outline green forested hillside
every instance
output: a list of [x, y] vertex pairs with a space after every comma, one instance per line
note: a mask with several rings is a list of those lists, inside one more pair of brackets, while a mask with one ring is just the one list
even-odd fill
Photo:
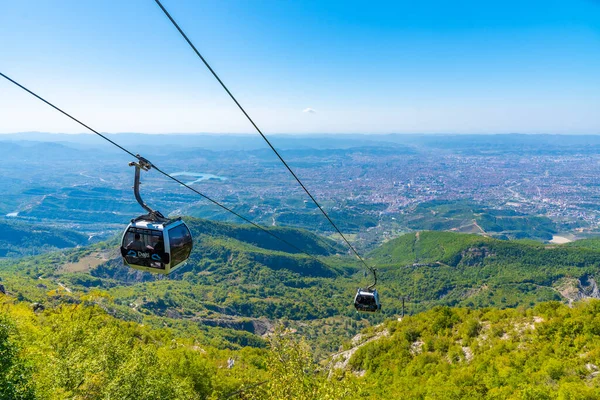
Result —
[[311, 254], [324, 254], [326, 265], [304, 254], [283, 251], [278, 241], [255, 228], [188, 218], [188, 223], [195, 237], [194, 250], [188, 264], [166, 278], [133, 270], [124, 266], [116, 251], [117, 243], [101, 244], [81, 249], [0, 263], [0, 279], [10, 293], [26, 301], [57, 304], [63, 301], [76, 301], [77, 295], [97, 289], [103, 290], [115, 300], [110, 306], [112, 313], [124, 319], [159, 326], [169, 325], [186, 335], [191, 334], [200, 336], [218, 347], [238, 348], [247, 345], [262, 347], [265, 343], [261, 336], [272, 328], [276, 319], [285, 319], [310, 338], [322, 338], [317, 345], [323, 353], [334, 350], [348, 337], [354, 334], [367, 324], [355, 316], [351, 305], [352, 293], [356, 290], [352, 275], [357, 269], [349, 257], [337, 254], [344, 249], [336, 243], [303, 230], [284, 228], [268, 228]]
[[595, 300], [579, 303], [572, 308], [558, 302], [542, 303], [531, 309], [472, 309], [440, 307], [397, 321], [391, 320], [365, 331], [342, 352], [320, 366], [314, 362], [307, 346], [290, 331], [282, 330], [272, 336], [266, 349], [219, 350], [192, 337], [180, 338], [172, 328], [154, 329], [113, 318], [104, 311], [106, 298], [100, 293], [91, 293], [79, 303], [33, 312], [28, 305], [0, 294], [0, 395], [8, 399], [101, 399], [105, 398], [154, 399], [185, 399], [222, 398], [234, 393], [245, 399], [344, 399], [348, 398], [391, 399], [596, 399], [600, 390], [600, 331], [598, 317], [600, 302]]
[[427, 312], [398, 321], [390, 321], [371, 331], [370, 335], [378, 334], [380, 338], [367, 343], [356, 351], [349, 360], [349, 368], [360, 375], [361, 397], [376, 399], [597, 399], [600, 395], [600, 301], [582, 302], [571, 308], [557, 302], [543, 303], [531, 309], [502, 310], [492, 309], [475, 310], [460, 308], [437, 307]]
[[[257, 247], [269, 250], [291, 253], [298, 253], [298, 250], [291, 247], [281, 241], [254, 227], [249, 225], [240, 225], [228, 223], [224, 223], [195, 218], [185, 218], [186, 221], [195, 236], [201, 238], [200, 235], [216, 238], [228, 238], [251, 244]], [[279, 237], [291, 243], [310, 254], [317, 255], [329, 255], [346, 251], [344, 247], [331, 240], [321, 237], [303, 229], [283, 227], [269, 227], [268, 230]]]
[[558, 228], [556, 223], [546, 216], [535, 216], [519, 213], [515, 211], [489, 208], [475, 202], [466, 200], [450, 201], [435, 200], [418, 204], [413, 210], [398, 217], [397, 222], [401, 227], [405, 227], [411, 230], [434, 230], [438, 231], [451, 230], [459, 232], [485, 234], [498, 238], [550, 240]]
[[600, 250], [600, 239], [595, 238], [591, 238], [589, 239], [583, 239], [572, 242], [565, 244], [565, 246], [570, 247], [586, 249], [593, 250]]
[[301, 230], [273, 228], [278, 234], [288, 235], [301, 248], [309, 248], [323, 254], [321, 263], [301, 253], [290, 253], [278, 248], [269, 235], [262, 235], [254, 228], [190, 219], [189, 223], [196, 239], [194, 250], [188, 264], [166, 278], [132, 270], [123, 266], [113, 243], [0, 263], [0, 277], [9, 292], [27, 301], [58, 303], [94, 289], [103, 290], [114, 299], [110, 312], [124, 319], [159, 326], [170, 325], [187, 334], [200, 335], [217, 347], [265, 346], [261, 336], [272, 328], [274, 321], [282, 319], [308, 339], [319, 357], [333, 351], [368, 324], [375, 324], [401, 313], [400, 295], [409, 295], [408, 312], [424, 311], [438, 305], [463, 306], [478, 308], [490, 306], [502, 308], [533, 305], [548, 300], [570, 301], [598, 296], [596, 281], [600, 259], [600, 251], [592, 249], [593, 239], [584, 241], [584, 245], [545, 245], [535, 242], [507, 241], [449, 232], [422, 232], [404, 235], [385, 244], [368, 255], [368, 262], [379, 269], [379, 288], [383, 305], [383, 314], [371, 315], [357, 314], [351, 304], [357, 287], [367, 285], [372, 278], [364, 275], [364, 270], [335, 243]]
[[[54, 399], [173, 399], [184, 400], [225, 398], [242, 390], [243, 398], [259, 400], [289, 398], [289, 394], [300, 394], [297, 398], [340, 399], [349, 398], [347, 388], [338, 380], [328, 381], [326, 371], [320, 370], [308, 354], [306, 345], [302, 341], [285, 337], [281, 331], [272, 337], [268, 351], [246, 347], [237, 351], [221, 350], [199, 342], [194, 337], [182, 338], [174, 335], [172, 329], [150, 329], [140, 324], [122, 321], [107, 314], [103, 309], [103, 298], [91, 293], [79, 304], [64, 305], [49, 310], [33, 312], [29, 306], [0, 294], [0, 398], [13, 400]], [[296, 372], [293, 377], [288, 375], [290, 370]]]
[[541, 301], [574, 299], [593, 295], [596, 287], [596, 279], [600, 270], [600, 252], [592, 248], [597, 239], [587, 239], [580, 248], [575, 241], [569, 245], [547, 245], [530, 241], [506, 241], [474, 235], [468, 235], [445, 232], [425, 232], [406, 235], [388, 242], [370, 254], [371, 260], [379, 267], [383, 281], [396, 283], [399, 292], [413, 296], [413, 306], [420, 310], [430, 308], [435, 304], [458, 305], [473, 307], [495, 306], [503, 308], [521, 305], [530, 306]]
[[[417, 369], [424, 369], [419, 384], [433, 393], [426, 396], [416, 387], [407, 391], [423, 398], [444, 398], [432, 388], [444, 376], [456, 385], [450, 390], [472, 390], [466, 373], [449, 371], [445, 360], [460, 357], [450, 350], [467, 346], [475, 357], [482, 350], [470, 342], [504, 335], [493, 330], [497, 322], [506, 333], [509, 327], [534, 316], [548, 321], [552, 307], [565, 315], [569, 309], [557, 303], [535, 309], [536, 304], [549, 300], [577, 304], [580, 299], [600, 296], [596, 283], [600, 261], [600, 247], [593, 238], [567, 245], [549, 245], [528, 241], [507, 241], [449, 232], [418, 232], [391, 240], [368, 255], [367, 261], [379, 269], [383, 313], [375, 315], [356, 314], [351, 303], [356, 288], [371, 281], [356, 262], [336, 243], [301, 230], [273, 228], [278, 235], [285, 235], [300, 248], [310, 248], [324, 263], [297, 252], [287, 252], [270, 238], [249, 227], [188, 219], [196, 240], [194, 251], [188, 264], [166, 278], [127, 269], [117, 256], [117, 241], [77, 249], [0, 262], [0, 280], [7, 293], [2, 308], [9, 336], [8, 370], [24, 372], [6, 374], [23, 393], [50, 393], [47, 398], [77, 398], [79, 384], [102, 397], [112, 390], [134, 390], [134, 380], [122, 381], [121, 375], [142, 377], [161, 399], [161, 389], [181, 393], [180, 398], [239, 389], [266, 376], [278, 378], [247, 392], [248, 398], [289, 398], [290, 393], [312, 393], [304, 398], [343, 398], [355, 384], [369, 389], [373, 398], [385, 398], [385, 385], [392, 385], [394, 393], [401, 393], [404, 375], [394, 372], [397, 364], [405, 361]], [[327, 361], [329, 354], [354, 346], [350, 339], [364, 328], [387, 321], [383, 326], [397, 343], [396, 333], [413, 326], [417, 331], [399, 334], [411, 343], [399, 345], [408, 352], [420, 337], [430, 351], [410, 360], [394, 355], [396, 350], [380, 350], [389, 339], [382, 338], [360, 348], [348, 363], [356, 372], [367, 371], [364, 378], [340, 377], [341, 381], [327, 380], [328, 370], [314, 366], [314, 359]], [[147, 360], [152, 364], [169, 366], [177, 377], [156, 377], [146, 370], [97, 375], [92, 371], [130, 369], [139, 359]], [[483, 389], [488, 397], [495, 392], [495, 385], [506, 388], [495, 398], [502, 398], [521, 383], [495, 380]], [[409, 314], [430, 310], [395, 324], [401, 306], [399, 295], [411, 294], [407, 304]], [[230, 356], [239, 361], [240, 371], [227, 376], [219, 367]], [[293, 379], [303, 370], [312, 370], [310, 384], [305, 385]], [[98, 359], [98, 354], [121, 352], [124, 361]], [[65, 357], [67, 364], [40, 365], [43, 359]], [[274, 346], [288, 354], [284, 359], [272, 358], [268, 350]], [[188, 362], [197, 364], [202, 376], [188, 377]], [[283, 342], [272, 342], [276, 325], [280, 327]], [[568, 317], [556, 321], [563, 330], [573, 324]], [[47, 311], [32, 313], [31, 303], [41, 303]], [[114, 339], [96, 338], [86, 330], [91, 329]], [[518, 344], [504, 350], [509, 358], [520, 348]], [[487, 355], [489, 362], [505, 353], [494, 350]], [[365, 331], [362, 339], [385, 332]], [[196, 378], [201, 389], [189, 389]], [[61, 341], [80, 344], [62, 348]], [[438, 308], [447, 305], [466, 307], [460, 309]], [[125, 348], [111, 349], [117, 343], [126, 343]], [[587, 345], [593, 352], [597, 343], [590, 341]], [[566, 390], [568, 380], [558, 386]], [[500, 311], [514, 306], [519, 310]], [[594, 312], [581, 311], [586, 317]]]
[[493, 240], [479, 235], [460, 234], [449, 232], [422, 231], [417, 233], [406, 234], [396, 239], [390, 241], [384, 244], [369, 254], [370, 258], [379, 265], [407, 265], [439, 262], [448, 262], [459, 253], [473, 245], [488, 243]]
[[88, 244], [88, 237], [75, 231], [64, 229], [59, 229], [21, 223], [16, 222], [0, 221], [0, 257], [14, 257], [39, 254], [56, 249], [67, 248]]

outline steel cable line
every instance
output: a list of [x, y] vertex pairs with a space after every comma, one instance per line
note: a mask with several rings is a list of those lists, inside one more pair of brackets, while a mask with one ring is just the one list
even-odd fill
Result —
[[[163, 175], [201, 196], [212, 203], [268, 234], [298, 251], [308, 256], [329, 268], [333, 268], [313, 255], [301, 249], [293, 244], [245, 217], [206, 195], [165, 172], [151, 162], [150, 166]], [[82, 126], [104, 139], [138, 160], [143, 159], [139, 154], [135, 154], [100, 133], [40, 96], [12, 79], [1, 72], [0, 71], [0, 76], [27, 92]]]
[[325, 211], [306, 187], [272, 144], [234, 96], [191, 41], [159, 0], [155, 0], [156, 3], [185, 40], [200, 59], [220, 84], [234, 102], [246, 117], [252, 125], [291, 174], [321, 212], [324, 216], [334, 228], [355, 255], [366, 268], [371, 271], [374, 277], [374, 283], [369, 287], [373, 287], [377, 282], [376, 270], [372, 267], [368, 265]]
[[122, 150], [135, 158], [139, 158], [139, 157], [123, 147], [113, 141], [90, 127], [54, 105], [43, 98], [22, 85], [12, 79], [1, 72], [0, 71], [0, 75], [12, 83], [40, 100], [48, 105], [66, 116], [104, 139]]

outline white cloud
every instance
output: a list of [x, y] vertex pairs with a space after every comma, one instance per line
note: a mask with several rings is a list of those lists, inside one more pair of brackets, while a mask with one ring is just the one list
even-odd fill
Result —
[[304, 113], [308, 113], [315, 114], [317, 111], [311, 108], [307, 108], [302, 111]]

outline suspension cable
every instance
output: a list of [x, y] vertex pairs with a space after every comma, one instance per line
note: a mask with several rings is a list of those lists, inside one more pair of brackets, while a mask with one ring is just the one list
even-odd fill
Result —
[[241, 111], [279, 159], [321, 212], [341, 237], [354, 254], [367, 269], [372, 272], [374, 278], [374, 282], [370, 287], [374, 287], [377, 282], [376, 270], [372, 267], [368, 265], [329, 216], [292, 169], [291, 168], [253, 120], [213, 69], [173, 18], [159, 0], [155, 0], [156, 3], [185, 40], [188, 44], [227, 93]]
[[4, 74], [0, 72], [0, 75], [9, 81], [53, 108], [66, 116], [99, 136], [122, 150], [135, 158], [139, 157], [131, 152], [95, 130], [90, 127], [72, 116], [54, 105], [30, 90], [12, 79]]
[[[315, 256], [303, 250], [286, 240], [240, 214], [197, 190], [173, 176], [163, 171], [156, 165], [149, 163], [156, 171], [201, 196], [205, 199], [248, 223], [298, 251], [308, 256], [329, 268], [333, 268]], [[79, 124], [117, 147], [138, 160], [149, 161], [142, 157], [138, 154], [135, 154], [113, 141], [71, 115], [22, 85], [0, 72], [1, 76], [17, 86], [66, 116]]]

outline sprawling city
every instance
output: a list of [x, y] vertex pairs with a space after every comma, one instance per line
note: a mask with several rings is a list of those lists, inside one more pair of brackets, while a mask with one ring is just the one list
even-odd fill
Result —
[[[507, 238], [532, 238], [544, 241], [570, 241], [598, 233], [600, 188], [596, 181], [600, 171], [600, 141], [593, 136], [521, 135], [380, 135], [341, 137], [326, 136], [274, 136], [274, 142], [283, 141], [282, 154], [334, 219], [364, 247], [369, 248], [407, 232], [423, 229], [451, 230]], [[127, 168], [127, 158], [111, 152], [85, 135], [86, 143], [77, 135], [63, 135], [61, 144], [49, 143], [54, 135], [41, 135], [38, 141], [30, 141], [26, 135], [15, 135], [2, 146], [2, 155], [8, 162], [0, 166], [3, 175], [12, 177], [0, 183], [5, 194], [0, 210], [5, 220], [45, 221], [58, 226], [80, 225], [92, 235], [109, 235], [137, 209], [130, 190], [134, 171]], [[242, 150], [227, 148], [227, 144], [211, 149], [190, 145], [182, 152], [185, 141], [222, 141], [217, 136], [180, 136], [172, 139], [172, 151], [159, 150], [161, 137], [141, 135], [128, 140], [146, 139], [147, 157], [192, 187], [259, 223], [270, 226], [297, 226], [331, 235], [332, 228], [272, 154], [261, 148]], [[213, 204], [152, 172], [143, 175], [142, 193], [173, 215], [182, 214], [240, 222]], [[92, 163], [86, 162], [95, 150], [104, 156]], [[19, 168], [26, 161], [31, 168]], [[46, 168], [51, 161], [53, 169]]]

